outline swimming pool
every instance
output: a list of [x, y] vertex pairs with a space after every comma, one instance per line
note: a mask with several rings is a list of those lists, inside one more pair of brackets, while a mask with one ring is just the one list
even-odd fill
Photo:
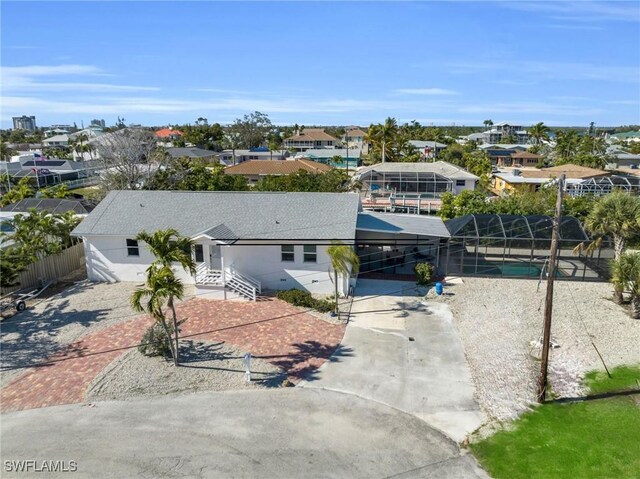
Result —
[[[522, 261], [509, 261], [505, 262], [499, 261], [495, 262], [479, 259], [476, 267], [475, 261], [473, 264], [465, 264], [463, 270], [465, 274], [472, 274], [492, 276], [530, 277], [540, 277], [543, 265]], [[565, 275], [561, 270], [557, 270], [556, 277]]]

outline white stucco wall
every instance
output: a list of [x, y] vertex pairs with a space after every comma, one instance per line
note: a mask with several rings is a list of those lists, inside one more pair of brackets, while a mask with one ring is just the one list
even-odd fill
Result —
[[[281, 290], [296, 288], [319, 294], [334, 294], [333, 274], [330, 269], [330, 259], [327, 253], [327, 245], [317, 245], [317, 263], [304, 263], [303, 258], [303, 244], [294, 244], [294, 262], [281, 262], [281, 245], [264, 245], [266, 246], [244, 245], [222, 246], [222, 254], [225, 267], [235, 267], [239, 272], [247, 274], [260, 281], [263, 289]], [[348, 292], [348, 280], [344, 278], [339, 278], [339, 291], [342, 296]]]
[[[85, 253], [88, 279], [92, 281], [107, 282], [127, 281], [136, 282], [144, 282], [146, 270], [154, 259], [143, 241], [139, 243], [140, 256], [128, 256], [126, 237], [116, 236], [84, 237]], [[181, 267], [175, 267], [176, 275], [187, 284], [194, 284], [194, 278], [188, 275]]]
[[[255, 245], [243, 245], [221, 246], [221, 252], [225, 269], [234, 267], [240, 272], [260, 281], [263, 289], [279, 290], [297, 288], [320, 294], [334, 294], [333, 274], [330, 270], [330, 259], [326, 251], [328, 245], [317, 245], [317, 263], [307, 263], [303, 262], [303, 244], [294, 245], [294, 262], [281, 262], [281, 244], [259, 246]], [[109, 282], [123, 281], [144, 282], [146, 270], [154, 259], [144, 243], [139, 243], [140, 256], [127, 256], [126, 237], [116, 236], [97, 236], [84, 238], [88, 279], [92, 281]], [[194, 278], [190, 276], [180, 267], [175, 267], [176, 274], [187, 284], [194, 284]], [[343, 295], [348, 293], [348, 278], [339, 278], [339, 292]], [[208, 244], [204, 244], [204, 259], [209, 262]]]
[[476, 185], [476, 180], [465, 180], [465, 184], [463, 187], [462, 185], [458, 186], [456, 185], [456, 181], [454, 178], [452, 187], [452, 191], [454, 194], [458, 194], [461, 192], [465, 190], [474, 190]]

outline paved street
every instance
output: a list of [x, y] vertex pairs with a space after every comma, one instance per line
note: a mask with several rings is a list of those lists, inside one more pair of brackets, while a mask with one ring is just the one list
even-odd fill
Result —
[[462, 345], [452, 322], [453, 318], [447, 305], [433, 301], [427, 303], [417, 296], [414, 285], [406, 282], [359, 280], [352, 311], [352, 319], [347, 327], [342, 347], [351, 351], [349, 356], [325, 364], [316, 374], [316, 380], [303, 383], [304, 387], [321, 388], [343, 392], [378, 401], [414, 415], [443, 431], [454, 440], [459, 441], [482, 424], [483, 416], [473, 396], [474, 388]]
[[[212, 392], [125, 402], [100, 402], [93, 407], [70, 405], [8, 413], [2, 416], [1, 433], [2, 461], [23, 459], [76, 461], [79, 469], [72, 477], [111, 478], [167, 478], [190, 477], [276, 478], [383, 478], [391, 476], [405, 478], [471, 478], [486, 477], [470, 455], [460, 455], [457, 445], [415, 417], [378, 403], [331, 391], [294, 388], [263, 391]], [[41, 474], [10, 474], [3, 470], [2, 477], [45, 477]]]

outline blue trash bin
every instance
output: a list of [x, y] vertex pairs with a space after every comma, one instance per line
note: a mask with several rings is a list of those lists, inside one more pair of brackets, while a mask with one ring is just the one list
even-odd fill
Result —
[[436, 282], [435, 285], [435, 291], [437, 295], [442, 295], [443, 291], [443, 286], [442, 282]]

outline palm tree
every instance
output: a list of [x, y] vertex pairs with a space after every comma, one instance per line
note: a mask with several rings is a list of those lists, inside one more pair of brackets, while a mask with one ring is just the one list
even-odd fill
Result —
[[393, 118], [390, 117], [386, 119], [384, 124], [370, 125], [367, 135], [367, 141], [371, 143], [374, 151], [379, 152], [382, 160], [384, 162], [393, 150], [393, 146], [398, 132], [398, 128], [397, 121]]
[[[609, 236], [613, 239], [614, 247], [614, 259], [619, 260], [624, 250], [627, 241], [640, 233], [640, 198], [620, 190], [616, 190], [598, 200], [584, 222], [585, 227], [589, 232], [598, 237], [585, 250], [590, 252], [601, 246], [604, 235]], [[583, 245], [579, 245], [578, 250], [584, 249]]]
[[[145, 242], [156, 259], [148, 269], [147, 274], [149, 283], [151, 275], [156, 274], [158, 270], [167, 270], [173, 273], [172, 264], [177, 263], [191, 275], [195, 275], [195, 261], [192, 255], [194, 243], [191, 239], [180, 235], [177, 230], [171, 228], [164, 230], [158, 230], [152, 234], [142, 231], [136, 236], [136, 240]], [[181, 281], [173, 275], [172, 281], [165, 277], [165, 290], [177, 292], [173, 294], [169, 294], [167, 298], [167, 306], [171, 309], [174, 329], [175, 351], [174, 362], [178, 366], [179, 344], [179, 337], [178, 322], [175, 307], [175, 299], [182, 299], [184, 288]]]
[[335, 313], [338, 314], [338, 276], [341, 275], [347, 277], [358, 272], [359, 268], [359, 258], [353, 249], [349, 246], [340, 241], [332, 241], [332, 245], [327, 248], [327, 252], [331, 260], [331, 267], [334, 273], [335, 297]]
[[580, 140], [576, 131], [555, 131], [556, 139], [555, 153], [557, 158], [564, 159], [576, 157]]
[[490, 119], [488, 119], [483, 122], [485, 128], [489, 129], [492, 125], [493, 127], [493, 121]]
[[163, 309], [170, 296], [179, 293], [176, 287], [176, 279], [174, 273], [170, 268], [162, 267], [152, 264], [147, 271], [147, 280], [144, 286], [136, 289], [132, 295], [130, 301], [132, 308], [137, 312], [145, 312], [153, 317], [162, 327], [165, 332], [170, 350], [176, 367], [178, 364], [177, 346], [171, 341], [171, 334], [167, 324]]
[[549, 136], [548, 134], [550, 130], [543, 122], [539, 122], [531, 127], [529, 130], [529, 135], [535, 140], [535, 144], [538, 145], [542, 143], [542, 140], [549, 140]]
[[631, 292], [631, 314], [634, 319], [640, 318], [640, 253], [624, 253], [619, 259], [612, 261], [612, 276], [611, 281], [614, 287], [614, 295], [616, 302], [622, 303], [622, 295], [625, 290]]

